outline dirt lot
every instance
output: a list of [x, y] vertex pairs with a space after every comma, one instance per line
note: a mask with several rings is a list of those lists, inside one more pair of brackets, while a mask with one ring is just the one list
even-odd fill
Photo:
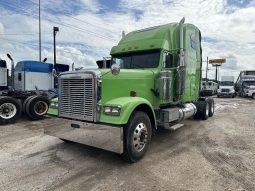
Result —
[[116, 154], [74, 143], [65, 143], [58, 139], [43, 134], [43, 121], [34, 122], [23, 120], [13, 125], [0, 127], [0, 190], [73, 190], [165, 190], [202, 190], [255, 190], [255, 101], [250, 99], [216, 99], [216, 112], [213, 118], [206, 121], [197, 121], [191, 120], [185, 121], [185, 126], [175, 131], [160, 131], [154, 138], [149, 151], [144, 159], [134, 164], [127, 164]]

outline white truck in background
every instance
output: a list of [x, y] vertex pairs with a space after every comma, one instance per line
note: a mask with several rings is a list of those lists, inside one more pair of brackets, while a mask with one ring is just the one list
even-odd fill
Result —
[[230, 97], [234, 98], [236, 94], [235, 92], [234, 83], [235, 85], [234, 80], [234, 76], [222, 76], [221, 79], [219, 86], [218, 92], [217, 93], [217, 97]]
[[207, 80], [203, 80], [201, 84], [201, 91], [202, 91], [208, 95], [213, 95], [217, 94], [218, 85], [219, 84], [211, 80], [205, 81]]
[[249, 70], [245, 71], [241, 71], [235, 85], [235, 89], [239, 96], [244, 97], [250, 97], [254, 99], [255, 99], [255, 70]]

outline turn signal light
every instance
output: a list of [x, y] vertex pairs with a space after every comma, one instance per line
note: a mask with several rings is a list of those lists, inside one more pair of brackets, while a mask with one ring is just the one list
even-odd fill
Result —
[[137, 94], [136, 91], [130, 91], [130, 96], [132, 97], [136, 97]]

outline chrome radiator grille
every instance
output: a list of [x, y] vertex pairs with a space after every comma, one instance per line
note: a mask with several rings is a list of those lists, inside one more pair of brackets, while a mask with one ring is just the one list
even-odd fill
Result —
[[226, 92], [226, 93], [231, 91], [229, 89], [225, 89], [223, 88], [222, 87], [221, 92]]
[[93, 121], [94, 119], [94, 115], [95, 106], [94, 108], [95, 103], [94, 96], [94, 79], [92, 78], [84, 79], [66, 78], [67, 79], [63, 78], [64, 79], [60, 79], [60, 85], [59, 106], [59, 116], [61, 117], [65, 117], [69, 118], [89, 121]]

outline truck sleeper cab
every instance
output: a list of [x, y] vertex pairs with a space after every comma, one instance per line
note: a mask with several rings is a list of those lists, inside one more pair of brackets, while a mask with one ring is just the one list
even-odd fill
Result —
[[111, 51], [112, 61], [111, 70], [107, 69], [84, 70], [62, 73], [59, 77], [59, 89], [58, 118], [51, 118], [44, 129], [45, 133], [54, 136], [58, 137], [63, 140], [73, 141], [119, 153], [123, 155], [125, 159], [131, 162], [135, 162], [144, 156], [149, 146], [151, 140], [152, 132], [160, 126], [169, 129], [176, 129], [181, 126], [179, 122], [190, 117], [205, 119], [212, 116], [214, 112], [214, 102], [212, 98], [199, 97], [201, 78], [202, 51], [200, 31], [194, 25], [188, 24], [184, 24], [184, 18], [178, 23], [173, 23], [165, 25], [153, 27], [132, 32], [123, 37], [120, 41], [117, 46], [113, 47]]

